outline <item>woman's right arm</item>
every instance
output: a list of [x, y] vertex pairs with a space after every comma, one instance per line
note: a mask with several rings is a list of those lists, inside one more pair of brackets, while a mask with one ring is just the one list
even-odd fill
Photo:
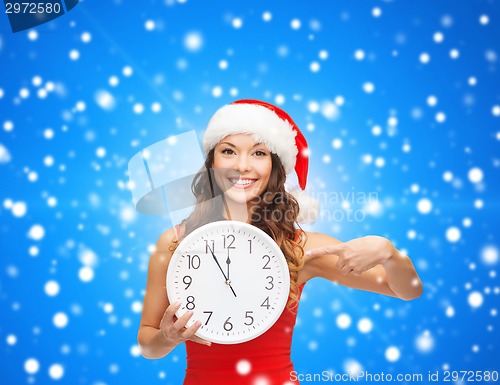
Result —
[[155, 252], [151, 253], [148, 270], [147, 284], [143, 302], [142, 315], [137, 338], [141, 353], [145, 358], [154, 359], [163, 357], [169, 353], [180, 343], [190, 340], [207, 345], [210, 343], [194, 335], [202, 323], [195, 323], [189, 328], [184, 327], [192, 315], [188, 312], [178, 319], [175, 314], [180, 304], [169, 304], [166, 288], [166, 275], [169, 262], [173, 252], [169, 250], [171, 243], [175, 236], [175, 231], [171, 229], [162, 234], [157, 243]]

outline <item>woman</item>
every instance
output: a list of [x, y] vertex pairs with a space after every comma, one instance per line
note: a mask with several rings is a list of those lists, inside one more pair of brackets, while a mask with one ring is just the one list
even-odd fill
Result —
[[[197, 198], [197, 208], [181, 225], [167, 231], [159, 238], [156, 251], [151, 255], [138, 340], [143, 356], [147, 358], [161, 358], [185, 341], [187, 352], [187, 366], [185, 384], [285, 384], [293, 382], [291, 376], [290, 347], [298, 303], [304, 285], [311, 278], [322, 277], [346, 286], [409, 300], [421, 296], [422, 284], [409, 258], [403, 255], [385, 237], [369, 236], [342, 242], [326, 234], [302, 231], [297, 222], [297, 216], [308, 217], [311, 213], [300, 194], [295, 197], [284, 190], [286, 175], [295, 169], [301, 189], [305, 189], [308, 164], [307, 143], [292, 119], [282, 110], [270, 104], [255, 100], [240, 100], [219, 109], [209, 122], [202, 144], [206, 154], [205, 171], [200, 171], [193, 183], [193, 191]], [[169, 261], [176, 246], [183, 236], [204, 224], [223, 219], [237, 220], [251, 223], [270, 235], [278, 244], [286, 257], [290, 271], [290, 300], [279, 320], [265, 333], [256, 339], [237, 345], [212, 344], [194, 335], [202, 324], [198, 321], [188, 328], [184, 327], [192, 315], [188, 312], [178, 319], [174, 316], [180, 304], [169, 304], [165, 287], [165, 277]], [[220, 196], [224, 199], [211, 199]]]

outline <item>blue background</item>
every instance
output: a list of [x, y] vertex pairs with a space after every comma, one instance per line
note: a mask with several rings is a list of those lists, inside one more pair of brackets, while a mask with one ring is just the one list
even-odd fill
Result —
[[[84, 1], [64, 16], [31, 30], [12, 34], [6, 14], [0, 15], [0, 363], [2, 383], [133, 384], [181, 384], [185, 365], [183, 345], [161, 360], [146, 360], [138, 354], [136, 338], [149, 254], [160, 234], [172, 225], [167, 218], [135, 214], [127, 184], [127, 162], [137, 151], [169, 136], [194, 129], [201, 135], [210, 115], [220, 106], [238, 98], [259, 98], [279, 105], [291, 115], [307, 137], [311, 149], [310, 192], [329, 194], [322, 209], [337, 216], [323, 219], [307, 229], [326, 232], [343, 241], [366, 235], [383, 235], [411, 257], [425, 286], [423, 297], [410, 302], [340, 287], [318, 278], [305, 285], [291, 355], [298, 373], [342, 372], [359, 368], [372, 373], [423, 373], [448, 370], [498, 370], [498, 240], [500, 141], [500, 103], [498, 65], [500, 26], [500, 7], [497, 1], [212, 1]], [[335, 193], [360, 197], [371, 192], [378, 194], [379, 213], [356, 201], [342, 206]], [[372, 321], [372, 330], [363, 334], [356, 324], [364, 317]], [[57, 295], [47, 294], [46, 283], [55, 280], [60, 289]], [[418, 209], [421, 198], [433, 203], [429, 213]], [[60, 312], [68, 318], [64, 327], [53, 318]], [[358, 211], [358, 220], [349, 219], [346, 210]], [[94, 272], [93, 279], [82, 279], [82, 270]], [[38, 362], [38, 370], [29, 370], [31, 360]], [[400, 352], [395, 361], [385, 353]], [[300, 20], [300, 28], [292, 28], [293, 19]], [[373, 92], [367, 92], [365, 83], [373, 83]], [[438, 31], [444, 37], [440, 43], [434, 39]], [[62, 367], [63, 377], [52, 374]], [[264, 20], [263, 13], [270, 12], [271, 20]]]

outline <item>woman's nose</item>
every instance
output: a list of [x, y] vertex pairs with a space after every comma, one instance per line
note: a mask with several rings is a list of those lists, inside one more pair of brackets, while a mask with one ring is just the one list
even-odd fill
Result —
[[248, 171], [250, 168], [251, 167], [249, 162], [246, 156], [239, 156], [236, 163], [236, 169], [241, 173]]

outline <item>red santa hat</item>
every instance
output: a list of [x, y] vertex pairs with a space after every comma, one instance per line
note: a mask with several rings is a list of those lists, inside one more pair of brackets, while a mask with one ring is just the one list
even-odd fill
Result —
[[[309, 151], [306, 140], [296, 124], [286, 112], [272, 104], [257, 100], [245, 99], [236, 101], [220, 108], [212, 117], [209, 122], [203, 138], [203, 148], [206, 155], [218, 143], [228, 135], [242, 133], [251, 134], [255, 140], [265, 144], [269, 151], [278, 155], [288, 175], [294, 168], [300, 189], [304, 190], [306, 186], [309, 160]], [[315, 221], [319, 213], [319, 201], [298, 189], [288, 191], [297, 199], [300, 209], [298, 221], [304, 223], [311, 223]]]

